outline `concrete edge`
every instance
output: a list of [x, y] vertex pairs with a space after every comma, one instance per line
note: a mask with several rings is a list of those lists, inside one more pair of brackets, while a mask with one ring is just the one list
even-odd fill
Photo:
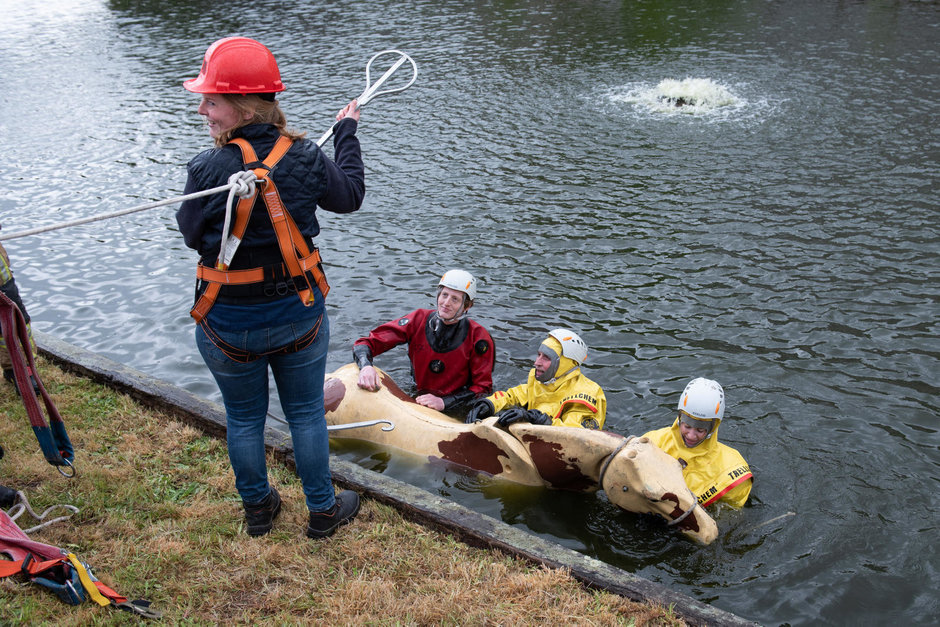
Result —
[[[496, 549], [537, 564], [569, 570], [572, 576], [589, 588], [607, 591], [635, 601], [656, 603], [672, 608], [675, 613], [691, 625], [750, 626], [757, 624], [673, 590], [572, 550], [543, 539], [421, 489], [339, 459], [331, 458], [331, 469], [334, 483], [396, 508], [408, 519], [450, 534], [470, 545]], [[33, 333], [41, 354], [61, 368], [126, 394], [146, 406], [161, 410], [215, 437], [224, 439], [226, 428], [223, 408], [168, 383], [34, 329]], [[269, 427], [266, 431], [266, 444], [275, 455], [293, 466], [292, 449], [288, 435]]]

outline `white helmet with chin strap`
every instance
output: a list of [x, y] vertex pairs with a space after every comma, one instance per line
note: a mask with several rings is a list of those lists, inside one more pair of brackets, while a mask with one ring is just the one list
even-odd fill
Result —
[[446, 287], [450, 289], [464, 293], [471, 301], [475, 300], [477, 289], [477, 281], [470, 273], [460, 269], [452, 269], [445, 273], [441, 278], [437, 287]]
[[437, 331], [441, 323], [449, 325], [454, 324], [467, 317], [469, 309], [472, 305], [476, 295], [477, 281], [470, 273], [459, 269], [452, 269], [445, 273], [441, 278], [438, 284], [437, 295], [438, 300], [444, 287], [465, 294], [460, 311], [449, 319], [440, 318], [439, 314], [435, 312], [435, 319], [431, 321], [433, 330]]
[[[585, 361], [587, 354], [587, 346], [577, 334], [567, 329], [558, 328], [549, 332], [547, 337], [540, 346], [538, 352], [550, 360], [550, 366], [541, 374], [536, 373], [536, 379], [545, 384], [549, 384], [575, 370]], [[555, 341], [560, 346], [561, 354], [557, 353], [557, 349], [552, 346]], [[559, 372], [563, 364], [565, 368], [565, 372]], [[562, 362], [562, 358], [569, 360], [568, 362]]]
[[725, 409], [725, 399], [722, 386], [716, 381], [699, 377], [689, 382], [682, 393], [678, 404], [679, 420], [694, 428], [706, 429], [708, 438], [722, 420]]

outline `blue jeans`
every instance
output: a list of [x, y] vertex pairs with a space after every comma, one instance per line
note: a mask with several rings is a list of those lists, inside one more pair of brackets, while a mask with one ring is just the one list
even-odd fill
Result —
[[[329, 466], [329, 444], [324, 412], [323, 388], [329, 339], [329, 322], [325, 310], [316, 340], [299, 352], [267, 355], [248, 363], [240, 363], [231, 359], [209, 340], [201, 326], [196, 326], [196, 344], [206, 364], [218, 384], [226, 411], [228, 453], [235, 476], [237, 489], [244, 503], [259, 503], [270, 493], [265, 457], [264, 432], [269, 401], [268, 366], [272, 370], [283, 410], [290, 430], [297, 473], [301, 480], [308, 510], [318, 512], [330, 509], [335, 501]], [[237, 348], [255, 353], [271, 351], [291, 343], [311, 329], [315, 320], [233, 332], [214, 331], [223, 341]]]

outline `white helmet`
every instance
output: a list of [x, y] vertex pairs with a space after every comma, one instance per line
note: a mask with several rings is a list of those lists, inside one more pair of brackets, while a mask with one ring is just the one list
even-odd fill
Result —
[[562, 356], [570, 359], [580, 365], [586, 360], [588, 348], [584, 341], [573, 331], [561, 328], [550, 331], [548, 335], [558, 340], [562, 348]]
[[445, 273], [441, 278], [437, 287], [446, 287], [464, 293], [471, 301], [475, 300], [477, 288], [477, 281], [470, 273], [460, 269], [452, 269]]
[[706, 428], [710, 434], [723, 417], [725, 409], [725, 399], [722, 386], [716, 381], [703, 378], [696, 378], [689, 382], [682, 393], [678, 405], [681, 420], [697, 428]]

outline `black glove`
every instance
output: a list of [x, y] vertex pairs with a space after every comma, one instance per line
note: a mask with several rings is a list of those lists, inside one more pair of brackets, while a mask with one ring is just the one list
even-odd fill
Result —
[[527, 422], [540, 425], [550, 425], [552, 421], [551, 417], [544, 413], [538, 410], [531, 410], [520, 407], [512, 407], [500, 413], [497, 423], [501, 426], [505, 427], [518, 422]]
[[466, 417], [465, 423], [469, 424], [478, 422], [493, 415], [495, 411], [495, 407], [492, 402], [485, 398], [481, 398], [474, 402]]
[[538, 410], [528, 410], [529, 422], [533, 424], [548, 426], [552, 425], [553, 421], [552, 417]]

